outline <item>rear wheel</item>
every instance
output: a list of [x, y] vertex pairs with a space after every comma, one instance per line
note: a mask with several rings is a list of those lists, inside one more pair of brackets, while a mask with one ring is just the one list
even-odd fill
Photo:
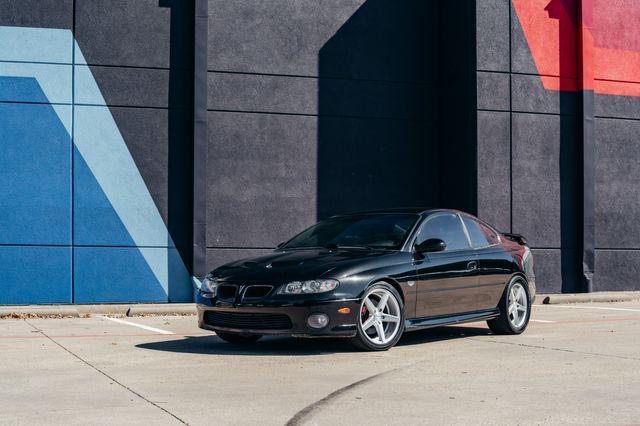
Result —
[[529, 302], [529, 296], [525, 280], [521, 277], [514, 277], [506, 288], [499, 305], [500, 315], [496, 318], [487, 321], [489, 328], [496, 334], [521, 334], [526, 328], [529, 321], [531, 310], [531, 306]]
[[387, 283], [381, 282], [373, 285], [367, 289], [361, 302], [357, 325], [357, 334], [352, 342], [361, 349], [372, 351], [386, 350], [395, 345], [402, 335], [404, 328], [404, 307], [400, 296], [395, 288]]
[[216, 335], [223, 340], [229, 343], [240, 345], [248, 345], [256, 343], [262, 336], [260, 335], [245, 335], [233, 333], [220, 332], [216, 332]]

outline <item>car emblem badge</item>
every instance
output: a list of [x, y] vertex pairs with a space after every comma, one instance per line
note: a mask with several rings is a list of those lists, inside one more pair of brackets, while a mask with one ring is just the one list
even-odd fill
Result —
[[272, 264], [270, 263], [264, 267], [267, 269], [271, 269], [272, 268]]

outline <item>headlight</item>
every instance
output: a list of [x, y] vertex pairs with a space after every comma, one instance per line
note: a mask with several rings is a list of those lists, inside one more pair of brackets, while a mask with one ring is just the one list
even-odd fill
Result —
[[214, 278], [207, 276], [203, 281], [200, 290], [205, 293], [211, 293], [215, 295], [219, 282]]
[[321, 280], [295, 281], [289, 283], [282, 287], [279, 292], [282, 294], [310, 294], [327, 292], [333, 290], [338, 287], [339, 283], [337, 280], [329, 279], [323, 279]]

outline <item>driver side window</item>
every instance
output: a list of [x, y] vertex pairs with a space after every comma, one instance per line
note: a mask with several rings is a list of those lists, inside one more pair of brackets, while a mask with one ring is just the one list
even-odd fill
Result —
[[427, 219], [418, 234], [415, 243], [416, 245], [432, 238], [437, 238], [443, 240], [446, 245], [446, 251], [465, 249], [471, 248], [470, 247], [460, 219], [456, 214], [445, 213]]

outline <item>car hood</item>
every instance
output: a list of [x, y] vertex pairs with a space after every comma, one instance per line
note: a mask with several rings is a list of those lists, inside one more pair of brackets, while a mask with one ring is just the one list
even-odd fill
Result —
[[353, 249], [340, 249], [332, 250], [315, 248], [313, 249], [278, 250], [270, 254], [258, 257], [244, 259], [226, 264], [214, 270], [213, 275], [222, 281], [235, 282], [262, 282], [266, 281], [282, 283], [295, 280], [303, 280], [321, 278], [340, 278], [385, 264], [396, 252], [388, 251]]

